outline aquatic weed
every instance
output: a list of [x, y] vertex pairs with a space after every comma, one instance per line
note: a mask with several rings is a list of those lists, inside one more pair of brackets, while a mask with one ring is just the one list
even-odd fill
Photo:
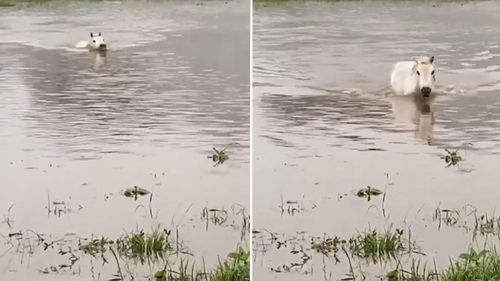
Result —
[[433, 217], [433, 219], [438, 221], [439, 223], [438, 227], [440, 230], [441, 224], [442, 223], [443, 223], [447, 226], [454, 226], [458, 224], [460, 222], [461, 218], [461, 214], [459, 210], [449, 209], [441, 209], [439, 206], [435, 211]]
[[312, 256], [301, 246], [297, 249], [292, 249], [291, 253], [299, 257], [299, 261], [281, 265], [270, 269], [275, 272], [289, 272], [293, 270], [301, 270], [312, 258]]
[[500, 217], [490, 217], [487, 215], [482, 215], [478, 218], [475, 214], [474, 231], [475, 233], [479, 233], [483, 235], [488, 234], [500, 234]]
[[446, 149], [445, 150], [447, 154], [447, 155], [441, 157], [441, 159], [444, 159], [446, 164], [447, 164], [447, 168], [451, 166], [455, 166], [457, 165], [463, 160], [461, 156], [459, 155], [459, 151], [457, 150], [453, 151]]
[[210, 158], [211, 158], [214, 163], [215, 161], [214, 167], [219, 165], [222, 164], [229, 159], [229, 157], [225, 151], [226, 149], [219, 150], [214, 147], [213, 148], [214, 153], [210, 156], [207, 157]]
[[347, 241], [337, 236], [333, 236], [335, 237], [329, 237], [321, 239], [318, 242], [318, 239], [313, 239], [311, 242], [311, 248], [317, 252], [327, 256], [331, 255], [335, 258], [337, 262], [340, 262], [337, 256], [337, 254], [341, 248], [342, 243], [343, 245]]
[[[285, 200], [283, 196], [283, 194], [281, 194], [281, 201], [279, 207], [283, 216], [286, 212], [289, 215], [294, 216], [294, 215], [302, 213], [306, 211], [306, 207], [304, 202], [302, 201], [304, 200]], [[313, 204], [312, 208], [313, 210], [316, 206], [317, 205]]]
[[98, 254], [103, 254], [112, 243], [114, 242], [103, 237], [100, 239], [94, 239], [89, 242], [84, 244], [80, 244], [80, 245], [79, 249], [83, 251], [84, 253], [89, 254], [93, 256], [95, 256]]
[[377, 196], [383, 194], [383, 193], [381, 190], [374, 188], [370, 186], [365, 187], [367, 188], [363, 188], [359, 190], [358, 191], [356, 194], [358, 197], [363, 198], [367, 198], [368, 201], [370, 201], [372, 196]]
[[126, 189], [123, 193], [124, 196], [127, 197], [133, 197], [135, 201], [136, 200], [137, 200], [139, 196], [143, 196], [148, 194], [151, 192], [143, 188], [136, 186], [134, 186], [134, 187]]
[[209, 208], [205, 207], [202, 211], [201, 219], [206, 222], [206, 227], [208, 230], [208, 224], [211, 223], [216, 226], [220, 226], [227, 222], [227, 221], [229, 217], [228, 213], [225, 209]]

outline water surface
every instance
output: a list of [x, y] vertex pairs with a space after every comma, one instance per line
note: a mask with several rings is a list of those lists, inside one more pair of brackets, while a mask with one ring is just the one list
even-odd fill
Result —
[[[246, 1], [212, 2], [65, 2], [61, 1], [39, 6], [0, 8], [0, 156], [1, 185], [0, 212], [5, 218], [0, 225], [0, 280], [32, 280], [40, 278], [39, 270], [67, 262], [68, 257], [58, 253], [59, 246], [43, 251], [43, 246], [26, 249], [10, 234], [18, 232], [44, 234], [51, 241], [71, 240], [74, 248], [80, 239], [103, 236], [112, 239], [136, 229], [150, 230], [158, 225], [176, 230], [197, 260], [204, 259], [208, 268], [217, 263], [241, 242], [241, 214], [238, 210], [248, 208], [249, 148], [249, 5]], [[204, 207], [234, 210], [236, 214], [231, 218], [238, 227], [220, 226], [210, 227], [208, 232], [201, 216]], [[73, 267], [47, 277], [51, 280], [89, 280], [89, 257], [83, 256]], [[102, 32], [109, 49], [105, 54], [74, 49], [76, 42], [87, 39], [90, 32]], [[135, 200], [121, 196], [121, 192], [135, 184], [153, 191], [152, 203], [153, 219], [149, 211], [149, 197]], [[231, 159], [216, 167], [207, 156], [212, 155], [212, 147], [225, 149]], [[116, 270], [115, 264], [92, 272], [108, 279]]]
[[[459, 3], [430, 3], [374, 1], [366, 3], [350, 2], [332, 4], [319, 2], [258, 5], [254, 13], [254, 143], [254, 178], [253, 199], [254, 221], [255, 278], [265, 280], [340, 280], [349, 270], [347, 262], [336, 264], [333, 260], [316, 255], [302, 268], [297, 267], [289, 273], [276, 273], [272, 269], [301, 260], [290, 251], [309, 245], [311, 237], [339, 235], [345, 237], [370, 229], [411, 228], [413, 236], [427, 256], [423, 260], [442, 266], [468, 248], [473, 234], [462, 229], [447, 227], [439, 229], [432, 216], [437, 207], [461, 210], [471, 204], [480, 213], [494, 214], [499, 197], [496, 168], [499, 164], [500, 68], [500, 32], [495, 25], [500, 19], [496, 11], [500, 6], [497, 2]], [[430, 99], [415, 96], [394, 96], [388, 87], [391, 68], [395, 62], [414, 58], [423, 55], [434, 55], [438, 88]], [[368, 185], [387, 191], [385, 201], [380, 198], [368, 202], [355, 196], [357, 190]], [[442, 157], [446, 149], [458, 149], [465, 160], [458, 166], [447, 168]], [[369, 279], [384, 273], [387, 267], [367, 267]], [[274, 233], [280, 241], [288, 241], [287, 246], [278, 248], [271, 240], [268, 231]]]

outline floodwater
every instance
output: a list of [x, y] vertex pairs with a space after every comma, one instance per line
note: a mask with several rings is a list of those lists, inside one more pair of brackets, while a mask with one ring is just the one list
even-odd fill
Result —
[[[496, 26], [500, 19], [498, 2], [421, 3], [413, 2], [373, 1], [362, 3], [355, 1], [332, 4], [321, 2], [257, 5], [254, 14], [253, 147], [254, 169], [253, 206], [254, 252], [254, 277], [259, 280], [338, 280], [345, 277], [350, 269], [343, 255], [339, 264], [319, 254], [312, 254], [312, 260], [287, 272], [276, 272], [277, 268], [301, 261], [301, 256], [290, 251], [310, 247], [310, 237], [335, 236], [347, 237], [372, 229], [380, 231], [391, 228], [411, 229], [411, 235], [426, 256], [413, 256], [440, 268], [449, 264], [449, 260], [466, 251], [474, 234], [459, 227], [440, 226], [433, 218], [436, 208], [465, 210], [476, 208], [477, 214], [494, 215], [500, 195], [498, 188], [497, 168], [500, 164], [500, 31]], [[423, 55], [435, 55], [437, 88], [429, 99], [416, 96], [394, 96], [388, 87], [391, 68], [395, 62], [414, 58]], [[395, 267], [370, 266], [354, 263], [353, 267], [366, 271], [367, 280], [373, 280]], [[386, 192], [385, 200], [378, 196], [370, 201], [355, 196], [356, 191], [369, 185]], [[458, 150], [464, 160], [457, 165], [446, 168], [445, 149]], [[286, 244], [277, 245], [269, 233], [273, 233], [276, 239]], [[498, 246], [498, 238], [487, 242]], [[486, 239], [478, 236], [479, 245]]]
[[[208, 269], [242, 243], [242, 217], [249, 215], [249, 2], [245, 1], [175, 2], [132, 2], [67, 2], [61, 1], [48, 4], [0, 9], [0, 194], [0, 280], [89, 280], [91, 270], [93, 278], [110, 279], [117, 269], [114, 262], [100, 267], [101, 262], [84, 255], [70, 268], [67, 255], [59, 250], [64, 247], [78, 248], [78, 242], [93, 237], [115, 239], [128, 232], [139, 229], [166, 228], [177, 234], [198, 262], [203, 259]], [[72, 48], [78, 41], [87, 40], [90, 32], [101, 32], [108, 45], [106, 54]], [[208, 226], [201, 215], [204, 207], [228, 210], [228, 224]], [[126, 189], [136, 185], [152, 191], [152, 200], [147, 196], [134, 200], [120, 194]], [[213, 154], [212, 147], [225, 149], [230, 159], [217, 167], [208, 157]], [[37, 245], [25, 236], [37, 237], [34, 233], [43, 235], [50, 245]], [[48, 267], [50, 274], [39, 273]], [[17, 237], [18, 232], [24, 233], [24, 238]]]

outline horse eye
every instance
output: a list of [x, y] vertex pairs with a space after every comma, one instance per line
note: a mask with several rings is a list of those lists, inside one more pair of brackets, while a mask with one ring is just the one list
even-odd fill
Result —
[[93, 40], [93, 44], [94, 43], [97, 41]]
[[417, 75], [421, 76], [420, 75], [420, 72], [418, 71], [416, 71]]
[[434, 75], [435, 71], [433, 70], [431, 73], [431, 75]]

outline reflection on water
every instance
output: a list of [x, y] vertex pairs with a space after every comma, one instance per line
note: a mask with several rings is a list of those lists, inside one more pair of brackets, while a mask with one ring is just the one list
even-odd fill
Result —
[[96, 71], [97, 71], [103, 68], [104, 65], [105, 67], [107, 52], [105, 51], [93, 51], [89, 52], [89, 53], [93, 70]]
[[[171, 2], [75, 2], [53, 3], [29, 7], [0, 9], [0, 156], [1, 193], [9, 195], [0, 197], [0, 214], [10, 216], [11, 226], [0, 222], [0, 280], [34, 280], [40, 277], [38, 270], [65, 262], [68, 256], [58, 253], [58, 244], [71, 240], [77, 244], [81, 237], [103, 236], [113, 239], [128, 231], [141, 228], [150, 229], [155, 225], [178, 230], [180, 236], [196, 259], [204, 258], [209, 268], [241, 242], [241, 227], [215, 227], [209, 231], [199, 217], [204, 208], [232, 208], [236, 205], [248, 209], [249, 83], [249, 36], [248, 1], [197, 3]], [[29, 229], [57, 241], [54, 248], [38, 248], [28, 255], [30, 262], [9, 243], [19, 241], [8, 233], [25, 232]], [[107, 53], [73, 49], [75, 42], [86, 40], [90, 31], [104, 33], [108, 46]], [[122, 196], [122, 191], [136, 185], [150, 190], [153, 196], [135, 201]], [[209, 158], [213, 147], [226, 150], [229, 160], [215, 168]], [[86, 260], [77, 264], [79, 275], [70, 278], [89, 280], [89, 264]], [[93, 268], [106, 276], [116, 272], [114, 266], [108, 268]], [[50, 274], [55, 279], [68, 280], [68, 274]], [[53, 216], [53, 203], [58, 206], [57, 216]]]
[[[332, 281], [340, 279], [350, 270], [346, 263], [337, 264], [313, 255], [313, 260], [291, 274], [274, 272], [269, 269], [295, 262], [299, 256], [290, 254], [290, 250], [311, 246], [304, 242], [325, 235], [346, 237], [369, 228], [409, 227], [431, 263], [435, 257], [438, 266], [447, 265], [449, 256], [455, 256], [467, 249], [471, 236], [457, 229], [443, 228], [438, 232], [433, 226], [432, 215], [436, 207], [459, 208], [471, 204], [490, 214], [496, 206], [492, 201], [500, 198], [494, 168], [500, 164], [497, 155], [500, 151], [500, 94], [500, 51], [499, 30], [492, 27], [500, 18], [493, 10], [500, 7], [497, 2], [452, 3], [376, 2], [292, 3], [257, 7], [254, 18], [254, 136], [254, 228], [260, 231], [255, 236], [256, 260], [254, 270], [256, 279], [301, 280], [322, 280], [333, 273]], [[424, 55], [434, 55], [438, 88], [429, 99], [419, 96], [396, 96], [389, 90], [389, 76], [394, 63]], [[359, 189], [368, 185], [388, 192], [382, 204], [377, 198], [368, 204], [352, 195]], [[458, 149], [465, 160], [455, 167], [445, 168], [444, 159], [445, 149]], [[294, 216], [281, 213], [280, 202], [293, 202], [306, 207]], [[277, 241], [290, 243], [288, 247], [266, 248], [267, 231], [274, 233]], [[384, 269], [367, 266], [368, 279], [383, 273]], [[449, 236], [457, 237], [451, 244]]]
[[424, 98], [419, 95], [411, 95], [407, 96], [394, 96], [387, 98], [391, 104], [391, 108], [395, 121], [405, 124], [415, 124], [416, 137], [425, 140], [431, 145], [433, 138], [433, 128], [435, 121], [433, 109], [433, 103], [436, 96], [434, 95], [429, 98]]

